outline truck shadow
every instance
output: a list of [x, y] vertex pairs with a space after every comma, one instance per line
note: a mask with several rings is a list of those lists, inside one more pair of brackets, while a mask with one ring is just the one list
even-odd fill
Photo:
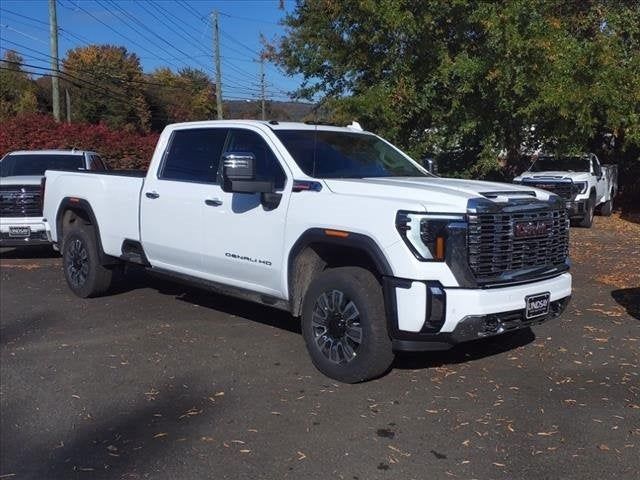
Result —
[[[300, 321], [284, 311], [252, 302], [223, 295], [149, 274], [142, 269], [134, 269], [127, 273], [124, 281], [117, 282], [118, 287], [111, 294], [124, 293], [131, 290], [143, 288], [150, 288], [163, 295], [173, 296], [178, 300], [246, 319], [255, 322], [282, 329], [295, 334], [301, 334]], [[429, 368], [475, 360], [500, 354], [531, 343], [536, 338], [531, 329], [527, 328], [515, 332], [511, 332], [494, 337], [461, 344], [445, 351], [406, 353], [399, 353], [392, 368], [407, 369]]]
[[173, 296], [180, 301], [218, 311], [226, 314], [243, 318], [266, 325], [279, 328], [297, 334], [301, 334], [300, 322], [285, 311], [244, 300], [216, 293], [212, 291], [179, 282], [157, 275], [151, 274], [140, 268], [131, 268], [118, 280], [110, 291], [108, 295], [118, 295], [134, 290], [149, 288], [154, 290], [163, 295]]
[[501, 354], [532, 343], [536, 337], [530, 327], [499, 335], [494, 337], [467, 342], [455, 346], [449, 350], [426, 352], [399, 352], [391, 368], [395, 369], [414, 369], [435, 368], [447, 365], [463, 363]]
[[636, 287], [634, 288], [620, 289], [612, 291], [611, 294], [612, 298], [620, 305], [626, 309], [627, 313], [635, 319], [640, 320], [640, 287]]
[[20, 402], [10, 402], [3, 411], [3, 418], [8, 422], [2, 432], [2, 478], [7, 477], [60, 480], [97, 478], [101, 479], [146, 478], [155, 467], [158, 458], [164, 455], [184, 455], [186, 449], [197, 448], [201, 442], [201, 435], [205, 430], [212, 440], [222, 414], [230, 415], [223, 401], [213, 403], [207, 399], [207, 392], [197, 392], [184, 389], [185, 384], [199, 384], [194, 378], [179, 378], [169, 384], [159, 386], [158, 398], [152, 400], [146, 399], [126, 409], [115, 403], [100, 417], [76, 424], [71, 428], [59, 427], [63, 422], [57, 424], [60, 431], [50, 434], [39, 435], [26, 431], [24, 427], [28, 413]]
[[0, 248], [0, 258], [5, 259], [36, 259], [55, 258], [59, 258], [61, 255], [49, 246], [30, 246], [28, 247], [7, 247]]

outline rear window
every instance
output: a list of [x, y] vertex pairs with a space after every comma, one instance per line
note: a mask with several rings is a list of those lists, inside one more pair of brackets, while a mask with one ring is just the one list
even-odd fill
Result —
[[48, 154], [15, 154], [6, 156], [0, 163], [0, 176], [4, 177], [15, 176], [43, 176], [46, 170], [78, 170], [84, 168], [84, 155]]

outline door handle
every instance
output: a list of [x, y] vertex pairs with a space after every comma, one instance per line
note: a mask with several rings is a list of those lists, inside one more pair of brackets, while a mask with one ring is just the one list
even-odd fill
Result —
[[151, 192], [147, 192], [146, 191], [145, 196], [150, 199], [155, 199], [159, 198], [160, 195], [157, 192], [153, 191]]
[[211, 199], [205, 199], [205, 204], [209, 206], [219, 206], [223, 204], [223, 201], [218, 198], [215, 198]]

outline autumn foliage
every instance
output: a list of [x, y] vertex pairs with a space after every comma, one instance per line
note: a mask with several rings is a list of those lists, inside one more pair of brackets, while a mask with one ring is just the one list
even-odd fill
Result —
[[111, 169], [146, 169], [151, 159], [159, 135], [157, 133], [141, 134], [129, 131], [113, 129], [103, 124], [73, 123], [56, 123], [50, 115], [24, 115], [3, 120], [0, 130], [0, 156], [15, 150], [50, 149], [76, 149], [96, 151], [101, 154]]

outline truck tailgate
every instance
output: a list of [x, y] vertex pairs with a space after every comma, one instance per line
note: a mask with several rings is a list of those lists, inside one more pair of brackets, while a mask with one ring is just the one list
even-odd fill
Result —
[[53, 240], [58, 242], [57, 221], [60, 206], [64, 201], [90, 207], [98, 227], [103, 249], [106, 254], [120, 257], [122, 242], [126, 239], [139, 240], [139, 199], [141, 190], [144, 183], [144, 178], [138, 176], [91, 172], [47, 171], [44, 204], [44, 214], [50, 227]]

